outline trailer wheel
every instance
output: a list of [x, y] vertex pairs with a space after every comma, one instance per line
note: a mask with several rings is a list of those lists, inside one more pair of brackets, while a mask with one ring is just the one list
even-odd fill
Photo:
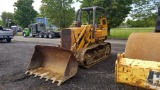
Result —
[[11, 42], [11, 38], [7, 38], [6, 40], [9, 44]]

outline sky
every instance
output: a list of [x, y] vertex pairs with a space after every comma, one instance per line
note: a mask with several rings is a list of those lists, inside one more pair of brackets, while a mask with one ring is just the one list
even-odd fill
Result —
[[[1, 3], [0, 8], [0, 15], [1, 15], [3, 11], [10, 12], [12, 12], [13, 14], [14, 10], [14, 6], [13, 8], [14, 2], [17, 2], [17, 0], [0, 0], [0, 5]], [[41, 5], [41, 0], [34, 0], [34, 1], [33, 5], [35, 10], [39, 12], [39, 9]], [[75, 10], [79, 9], [80, 3], [76, 2], [78, 3], [76, 3], [70, 6], [75, 7]]]

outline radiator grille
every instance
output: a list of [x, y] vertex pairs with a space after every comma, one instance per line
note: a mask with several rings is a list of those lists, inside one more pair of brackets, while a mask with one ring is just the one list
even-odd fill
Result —
[[71, 29], [63, 29], [61, 33], [61, 40], [62, 48], [69, 50], [71, 49]]

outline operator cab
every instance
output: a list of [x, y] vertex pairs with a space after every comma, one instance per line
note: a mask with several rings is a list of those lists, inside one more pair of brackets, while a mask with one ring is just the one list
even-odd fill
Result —
[[75, 27], [80, 27], [84, 25], [91, 25], [92, 29], [92, 38], [94, 38], [101, 39], [99, 38], [105, 39], [107, 35], [108, 31], [107, 32], [108, 28], [108, 24], [105, 11], [103, 7], [93, 6], [95, 7], [88, 7], [79, 9], [76, 13], [76, 16], [74, 24]]

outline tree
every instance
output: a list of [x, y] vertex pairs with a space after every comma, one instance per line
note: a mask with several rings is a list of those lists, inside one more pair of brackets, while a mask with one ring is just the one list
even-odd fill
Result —
[[[131, 13], [131, 15], [130, 16], [134, 19], [139, 19], [140, 20], [145, 18], [152, 17], [155, 13], [155, 12], [159, 11], [157, 10], [159, 5], [160, 5], [160, 1], [158, 0], [133, 0], [132, 8], [133, 6]], [[156, 18], [155, 16], [154, 18]]]
[[2, 25], [2, 20], [0, 20], [0, 25]]
[[[8, 25], [10, 26], [9, 27], [13, 25], [15, 25], [14, 18], [14, 14], [9, 12], [2, 12], [1, 18], [2, 20], [2, 24], [4, 27], [8, 27]], [[10, 20], [10, 21], [9, 22], [9, 20]], [[8, 24], [8, 23], [9, 23], [10, 24]]]
[[34, 9], [32, 5], [32, 3], [35, 1], [31, 0], [18, 0], [18, 1], [14, 3], [15, 11], [15, 16], [14, 14], [15, 18], [15, 22], [23, 28], [28, 27], [28, 26], [32, 21], [33, 23], [35, 18], [37, 14], [37, 13]]
[[107, 14], [107, 19], [108, 17], [109, 24], [111, 28], [119, 26], [125, 19], [129, 13], [131, 9], [132, 0], [77, 0], [80, 1], [82, 3], [81, 7], [97, 6], [100, 6], [104, 8]]
[[156, 18], [155, 18], [157, 15], [157, 13], [154, 13], [153, 15], [146, 18], [139, 19], [133, 20], [128, 19], [126, 23], [128, 24], [126, 25], [131, 25], [131, 27], [155, 27], [156, 23]]
[[73, 2], [73, 0], [42, 0], [43, 5], [42, 6], [40, 9], [42, 17], [43, 16], [47, 16], [45, 17], [49, 18], [49, 21], [54, 24], [58, 27], [62, 28], [69, 27], [73, 21], [74, 19], [74, 15], [75, 13], [74, 8], [71, 7], [71, 5]]

